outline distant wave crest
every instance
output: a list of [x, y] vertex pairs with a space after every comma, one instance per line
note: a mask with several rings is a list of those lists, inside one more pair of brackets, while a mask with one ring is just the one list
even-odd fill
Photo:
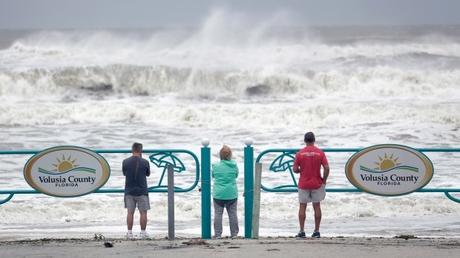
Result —
[[386, 96], [390, 97], [407, 96], [432, 96], [437, 93], [452, 97], [457, 96], [456, 92], [460, 78], [460, 70], [428, 72], [424, 71], [404, 71], [396, 68], [384, 67], [349, 70], [334, 69], [329, 71], [319, 71], [307, 69], [294, 69], [269, 71], [264, 70], [198, 69], [187, 67], [155, 66], [146, 66], [122, 64], [115, 64], [104, 66], [78, 66], [58, 68], [37, 68], [19, 71], [13, 70], [0, 70], [0, 96], [14, 96], [22, 98], [37, 97], [57, 97], [78, 95], [121, 96], [125, 95], [140, 96], [161, 96], [165, 94], [173, 94], [190, 98], [196, 98], [222, 96], [231, 96], [237, 98], [255, 96], [274, 98], [288, 98], [293, 97], [310, 99], [316, 97], [366, 96], [366, 98]]

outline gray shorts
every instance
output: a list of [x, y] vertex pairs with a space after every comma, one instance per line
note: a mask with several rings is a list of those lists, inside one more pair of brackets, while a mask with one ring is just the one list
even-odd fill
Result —
[[325, 199], [326, 192], [325, 191], [325, 184], [322, 184], [320, 188], [316, 189], [298, 189], [299, 203], [307, 203], [311, 202], [316, 203], [320, 202]]
[[124, 200], [125, 208], [127, 208], [129, 210], [134, 211], [137, 205], [139, 211], [146, 211], [150, 209], [150, 206], [149, 199], [148, 195], [135, 196], [131, 195], [126, 195], [124, 196]]

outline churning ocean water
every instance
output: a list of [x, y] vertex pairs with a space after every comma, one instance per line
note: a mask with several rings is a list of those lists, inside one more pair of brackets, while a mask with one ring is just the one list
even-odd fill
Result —
[[[244, 233], [243, 212], [243, 150], [245, 138], [253, 138], [256, 155], [268, 148], [301, 148], [305, 131], [314, 131], [317, 136], [317, 145], [322, 148], [359, 148], [381, 143], [397, 143], [417, 148], [460, 147], [460, 26], [408, 27], [327, 27], [323, 28], [277, 27], [268, 22], [252, 24], [234, 21], [229, 24], [226, 15], [213, 15], [199, 28], [162, 28], [147, 30], [88, 30], [0, 31], [0, 150], [39, 150], [58, 145], [76, 145], [92, 149], [128, 149], [134, 141], [142, 142], [147, 149], [187, 149], [199, 154], [202, 138], [210, 139], [214, 162], [218, 160], [217, 153], [222, 144], [230, 144], [241, 171], [238, 181], [240, 233]], [[411, 234], [419, 236], [460, 237], [460, 204], [450, 201], [442, 193], [418, 193], [397, 197], [383, 197], [360, 193], [329, 193], [323, 203], [322, 235], [327, 236], [392, 236], [400, 234]], [[56, 198], [43, 195], [16, 195], [11, 201], [0, 206], [0, 239], [50, 237], [91, 236], [96, 233], [120, 237], [125, 231], [125, 213], [121, 194], [92, 194], [76, 198]], [[296, 193], [277, 194], [262, 192], [260, 229], [260, 236], [293, 236], [298, 230]], [[201, 205], [198, 188], [189, 194], [176, 194], [176, 233], [182, 236], [200, 236]], [[427, 187], [460, 187], [460, 155], [453, 153], [426, 153], [434, 163], [435, 175]], [[30, 189], [23, 177], [22, 168], [31, 155], [1, 155], [0, 160], [0, 189]], [[155, 236], [165, 236], [167, 231], [167, 199], [165, 194], [152, 193], [149, 230]], [[345, 162], [354, 153], [328, 153], [331, 171], [327, 187], [352, 187], [344, 175]], [[121, 172], [121, 162], [127, 154], [104, 155], [111, 165], [112, 175], [104, 188], [122, 188], [125, 182]], [[287, 173], [274, 173], [264, 169], [262, 182], [268, 185], [280, 184], [290, 179]], [[188, 172], [177, 179], [179, 183], [193, 183], [193, 172]], [[162, 170], [154, 168], [148, 184], [156, 184]], [[313, 214], [310, 206], [307, 212], [306, 228], [313, 230]]]

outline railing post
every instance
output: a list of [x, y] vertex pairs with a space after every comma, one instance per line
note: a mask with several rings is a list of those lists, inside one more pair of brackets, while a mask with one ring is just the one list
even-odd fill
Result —
[[204, 139], [202, 142], [203, 147], [201, 149], [201, 191], [202, 213], [202, 239], [211, 239], [211, 186], [210, 182], [211, 174], [211, 157], [209, 145], [209, 140]]
[[257, 239], [259, 238], [259, 230], [260, 208], [260, 200], [261, 186], [261, 182], [262, 164], [260, 163], [256, 163], [255, 165], [255, 169], [254, 190], [254, 195], [253, 193], [254, 198], [252, 224], [252, 238]]
[[175, 238], [175, 227], [174, 196], [174, 169], [172, 165], [168, 165], [167, 169], [168, 171], [168, 176], [167, 174], [168, 180], [168, 240], [174, 240]]
[[253, 202], [253, 187], [254, 178], [253, 180], [254, 172], [254, 151], [252, 145], [253, 141], [251, 139], [247, 139], [245, 142], [246, 145], [244, 149], [244, 191], [245, 203], [244, 207], [245, 211], [244, 215], [245, 221], [245, 238], [252, 238], [252, 224]]

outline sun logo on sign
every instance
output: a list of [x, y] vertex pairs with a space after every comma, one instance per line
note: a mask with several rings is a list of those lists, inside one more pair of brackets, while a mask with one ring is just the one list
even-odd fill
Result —
[[393, 154], [390, 155], [392, 156], [388, 156], [387, 153], [385, 153], [383, 158], [379, 156], [378, 155], [379, 161], [374, 163], [378, 166], [374, 168], [384, 171], [382, 170], [387, 170], [395, 167], [400, 165], [402, 164], [397, 162], [399, 158], [397, 157], [393, 158]]
[[373, 168], [370, 168], [363, 165], [360, 165], [360, 169], [363, 171], [373, 173], [384, 173], [396, 170], [403, 170], [415, 172], [418, 172], [419, 169], [417, 167], [406, 165], [400, 165], [403, 164], [398, 162], [399, 158], [400, 157], [394, 157], [394, 154], [388, 155], [386, 152], [383, 157], [383, 159], [381, 156], [377, 156], [379, 160], [373, 163], [378, 166]]
[[70, 155], [66, 158], [63, 154], [62, 156], [62, 159], [56, 158], [57, 160], [57, 164], [53, 164], [53, 166], [56, 168], [52, 170], [54, 171], [61, 172], [65, 172], [77, 167], [78, 167], [78, 164], [75, 164], [76, 160], [77, 159], [73, 159], [72, 161], [72, 157]]

